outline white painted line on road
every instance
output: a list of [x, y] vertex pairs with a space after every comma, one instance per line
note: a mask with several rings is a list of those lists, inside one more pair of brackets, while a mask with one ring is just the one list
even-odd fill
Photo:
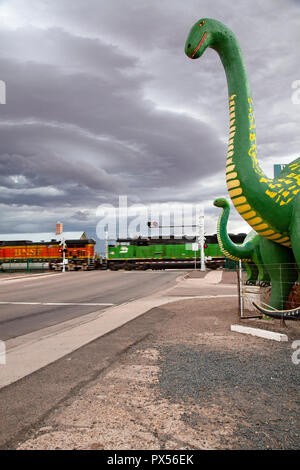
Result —
[[270, 339], [281, 342], [285, 342], [288, 341], [288, 336], [284, 334], [279, 333], [267, 330], [260, 329], [251, 327], [247, 327], [242, 325], [233, 324], [235, 325], [231, 325], [231, 331], [237, 332], [245, 334], [248, 334], [266, 339]]
[[38, 276], [39, 275], [25, 276], [20, 276], [12, 278], [8, 278], [2, 279], [0, 277], [0, 285], [2, 286], [6, 286], [12, 284], [24, 282], [35, 281], [48, 280], [49, 277], [60, 276], [64, 275], [62, 274], [64, 273], [58, 273], [54, 274], [45, 274]]
[[69, 302], [71, 303], [65, 302], [26, 302], [6, 301], [0, 301], [0, 304], [5, 305], [9, 304], [10, 305], [40, 305], [61, 306], [113, 306], [116, 304], [110, 303], [75, 303]]

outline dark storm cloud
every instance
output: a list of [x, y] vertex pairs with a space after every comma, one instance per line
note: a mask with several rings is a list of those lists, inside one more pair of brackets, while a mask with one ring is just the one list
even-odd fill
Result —
[[[231, 27], [240, 39], [254, 92], [260, 153], [268, 169], [276, 162], [297, 152], [299, 146], [299, 109], [291, 101], [291, 82], [300, 78], [296, 73], [298, 50], [295, 46], [298, 33], [295, 3], [270, 0], [263, 2], [242, 1], [232, 5], [221, 0], [213, 2], [192, 0], [187, 4], [178, 0], [142, 1], [114, 0], [110, 2], [96, 0], [52, 1], [30, 0], [31, 9], [24, 0], [9, 0], [1, 3], [3, 27], [0, 36], [1, 45], [0, 60], [1, 79], [7, 83], [7, 105], [1, 106], [0, 133], [0, 191], [10, 231], [23, 231], [30, 214], [38, 231], [44, 207], [43, 223], [52, 224], [58, 207], [62, 218], [73, 228], [77, 219], [80, 228], [83, 222], [93, 219], [93, 211], [100, 202], [116, 202], [118, 194], [127, 194], [130, 202], [150, 203], [179, 201], [192, 203], [205, 200], [208, 214], [219, 214], [211, 205], [215, 197], [227, 194], [223, 173], [226, 151], [226, 134], [228, 130], [227, 95], [224, 71], [214, 51], [207, 51], [202, 61], [190, 61], [184, 56], [183, 47], [189, 29], [200, 16], [216, 17]], [[13, 204], [15, 219], [7, 216]], [[233, 221], [241, 220], [232, 213]]]

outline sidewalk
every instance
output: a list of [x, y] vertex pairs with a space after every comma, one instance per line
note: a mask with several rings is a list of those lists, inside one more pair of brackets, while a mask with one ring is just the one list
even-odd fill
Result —
[[[187, 278], [165, 294], [169, 297], [181, 295], [183, 299], [157, 307], [117, 330], [119, 335], [128, 335], [128, 328], [139, 330], [148, 326], [142, 339], [127, 349], [91, 382], [55, 408], [31, 435], [18, 445], [20, 449], [266, 449], [299, 449], [299, 399], [300, 365], [293, 365], [291, 343], [279, 343], [230, 332], [230, 324], [237, 321], [237, 300], [235, 286], [216, 282], [219, 276], [210, 276], [203, 279]], [[202, 297], [186, 299], [190, 295]], [[156, 321], [151, 325], [150, 320], [154, 317]], [[113, 331], [110, 339], [114, 341]]]

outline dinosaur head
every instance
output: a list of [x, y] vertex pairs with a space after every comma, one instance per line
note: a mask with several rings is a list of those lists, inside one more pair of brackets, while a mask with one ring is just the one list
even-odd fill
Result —
[[215, 48], [220, 43], [225, 42], [227, 37], [232, 37], [233, 33], [223, 24], [216, 20], [208, 18], [202, 18], [194, 24], [190, 32], [186, 41], [185, 48], [185, 53], [189, 58], [194, 59], [201, 57], [205, 50], [209, 47]]
[[220, 197], [222, 198], [219, 198], [215, 199], [214, 204], [213, 202], [214, 206], [224, 208], [229, 207], [229, 203], [226, 198]]

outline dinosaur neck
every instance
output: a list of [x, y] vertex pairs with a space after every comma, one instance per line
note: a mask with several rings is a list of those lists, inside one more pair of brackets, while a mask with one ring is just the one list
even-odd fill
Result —
[[225, 207], [222, 212], [220, 216], [218, 221], [217, 236], [219, 245], [222, 251], [228, 258], [236, 260], [251, 261], [251, 248], [241, 245], [237, 245], [233, 243], [228, 234], [227, 227], [230, 210], [230, 207]]
[[227, 36], [223, 36], [222, 40], [213, 45], [220, 57], [224, 67], [227, 79], [229, 98], [230, 129], [226, 170], [226, 177], [229, 194], [234, 205], [237, 210], [253, 229], [262, 235], [279, 242], [289, 241], [285, 233], [285, 227], [281, 225], [278, 209], [270, 198], [270, 191], [273, 181], [264, 174], [257, 160], [257, 149], [255, 123], [252, 96], [247, 74], [240, 47], [232, 33]]

